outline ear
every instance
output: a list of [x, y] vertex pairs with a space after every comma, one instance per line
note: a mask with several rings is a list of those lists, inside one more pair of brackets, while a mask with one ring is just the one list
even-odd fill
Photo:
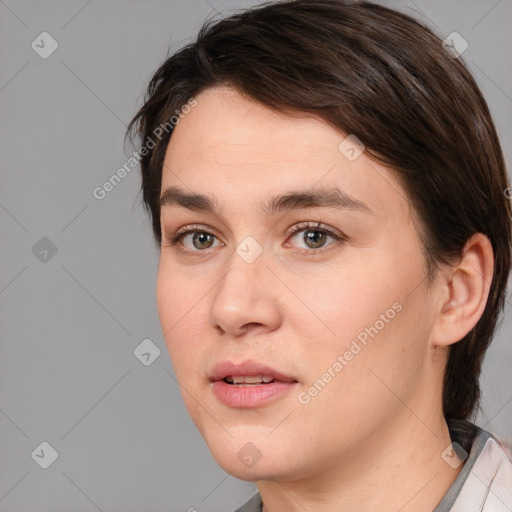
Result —
[[481, 233], [476, 233], [469, 238], [464, 247], [462, 257], [458, 263], [440, 274], [441, 299], [438, 305], [437, 316], [431, 339], [434, 345], [443, 346], [448, 346], [462, 339], [478, 322], [486, 306], [494, 270], [494, 257], [492, 245], [488, 238]]

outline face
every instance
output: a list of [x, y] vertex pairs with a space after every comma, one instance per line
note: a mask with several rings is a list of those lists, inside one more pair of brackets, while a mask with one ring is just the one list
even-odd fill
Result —
[[326, 471], [355, 456], [357, 449], [411, 414], [403, 404], [433, 404], [435, 386], [426, 377], [427, 349], [434, 319], [432, 299], [425, 277], [425, 264], [407, 196], [390, 171], [370, 159], [353, 140], [314, 117], [276, 113], [224, 87], [208, 89], [196, 97], [198, 105], [177, 124], [167, 150], [162, 176], [162, 243], [157, 283], [157, 303], [161, 325], [186, 407], [216, 460], [226, 471], [241, 479], [300, 478]]

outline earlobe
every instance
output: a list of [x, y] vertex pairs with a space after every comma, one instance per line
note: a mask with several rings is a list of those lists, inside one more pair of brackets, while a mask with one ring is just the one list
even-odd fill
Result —
[[432, 339], [433, 345], [446, 346], [455, 343], [463, 338], [477, 323], [483, 313], [488, 298], [494, 270], [494, 257], [492, 245], [488, 238], [481, 233], [476, 233], [468, 239], [465, 245], [462, 257], [458, 263], [451, 267], [450, 277], [442, 277], [443, 299], [440, 304], [433, 333]]

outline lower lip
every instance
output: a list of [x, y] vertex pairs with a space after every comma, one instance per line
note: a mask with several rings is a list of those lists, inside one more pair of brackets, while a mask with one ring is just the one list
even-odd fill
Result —
[[237, 408], [248, 408], [257, 407], [272, 401], [285, 395], [291, 391], [298, 383], [296, 382], [282, 382], [276, 381], [266, 384], [239, 385], [229, 384], [222, 380], [213, 382], [213, 391], [216, 396], [221, 402], [230, 407]]

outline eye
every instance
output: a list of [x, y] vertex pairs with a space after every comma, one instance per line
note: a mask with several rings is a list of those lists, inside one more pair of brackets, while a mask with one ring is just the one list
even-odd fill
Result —
[[[335, 241], [345, 241], [346, 237], [319, 223], [302, 222], [294, 226], [288, 233], [290, 239], [298, 238], [305, 244], [306, 248], [300, 246], [296, 252], [310, 254], [319, 254], [332, 244], [326, 244], [329, 238]], [[190, 225], [166, 235], [165, 239], [170, 246], [180, 245], [184, 249], [179, 251], [182, 254], [191, 254], [204, 252], [208, 249], [215, 247], [215, 241], [217, 237], [200, 225]], [[300, 233], [303, 233], [302, 237], [298, 237]], [[285, 247], [291, 246], [286, 243]]]
[[[295, 226], [291, 232], [291, 239], [297, 238], [305, 244], [306, 248], [304, 252], [312, 253], [313, 252], [324, 252], [318, 250], [333, 244], [326, 245], [328, 238], [330, 238], [336, 241], [343, 241], [347, 239], [345, 237], [324, 226], [325, 227], [320, 228], [321, 224], [313, 224], [305, 222], [306, 223], [301, 223]], [[300, 233], [304, 233], [299, 238]], [[305, 249], [298, 247], [303, 250]]]
[[189, 226], [169, 234], [166, 238], [169, 245], [174, 246], [181, 242], [185, 249], [183, 252], [196, 252], [211, 248], [213, 246], [215, 235], [207, 231], [201, 226]]

